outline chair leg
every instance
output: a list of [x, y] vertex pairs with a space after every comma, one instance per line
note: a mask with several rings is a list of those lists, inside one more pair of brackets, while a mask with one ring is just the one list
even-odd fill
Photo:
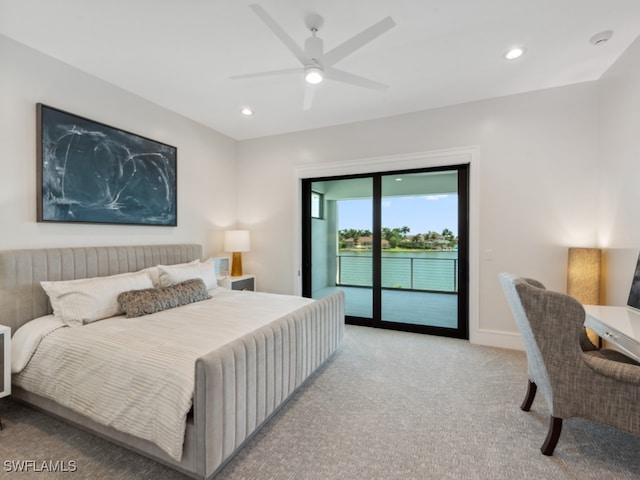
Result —
[[549, 429], [545, 440], [541, 448], [542, 453], [547, 456], [551, 456], [552, 455], [560, 436], [562, 428], [563, 419], [561, 418], [551, 416], [550, 420]]
[[524, 411], [529, 411], [532, 404], [534, 400], [537, 390], [537, 385], [529, 379], [526, 396], [520, 408]]

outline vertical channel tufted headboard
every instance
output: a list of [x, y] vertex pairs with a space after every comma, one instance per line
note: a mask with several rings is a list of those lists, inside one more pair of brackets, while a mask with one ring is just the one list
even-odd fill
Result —
[[0, 324], [10, 326], [13, 334], [18, 328], [30, 320], [51, 313], [51, 308], [47, 297], [39, 282], [47, 280], [52, 281], [104, 276], [135, 271], [160, 264], [176, 264], [202, 258], [202, 246], [195, 244], [175, 244], [170, 245], [83, 247], [11, 250], [0, 251]]

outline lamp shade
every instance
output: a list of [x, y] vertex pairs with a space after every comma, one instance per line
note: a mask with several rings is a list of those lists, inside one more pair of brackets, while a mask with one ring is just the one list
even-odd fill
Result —
[[601, 269], [602, 257], [602, 249], [598, 248], [569, 248], [568, 259], [567, 293], [583, 304], [595, 305], [599, 304], [600, 300]]
[[224, 250], [228, 252], [246, 252], [250, 251], [250, 235], [249, 231], [245, 230], [231, 230], [225, 231]]

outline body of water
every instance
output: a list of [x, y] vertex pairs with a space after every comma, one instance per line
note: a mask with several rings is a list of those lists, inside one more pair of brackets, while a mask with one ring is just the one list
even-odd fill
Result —
[[[458, 251], [415, 251], [396, 252], [382, 251], [382, 287], [443, 292], [458, 292]], [[343, 285], [358, 286], [372, 286], [372, 253], [368, 251], [341, 251], [337, 258], [338, 264], [338, 283]]]

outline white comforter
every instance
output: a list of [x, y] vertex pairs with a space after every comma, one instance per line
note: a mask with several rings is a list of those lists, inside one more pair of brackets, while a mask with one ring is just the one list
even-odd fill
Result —
[[181, 460], [187, 413], [191, 409], [194, 390], [194, 366], [197, 358], [224, 345], [313, 301], [307, 298], [251, 292], [239, 292], [218, 288], [212, 291], [212, 299], [137, 318], [114, 317], [75, 328], [59, 328], [44, 337], [24, 370], [13, 376], [13, 383], [29, 391], [51, 399], [100, 423], [155, 443], [177, 461]]

